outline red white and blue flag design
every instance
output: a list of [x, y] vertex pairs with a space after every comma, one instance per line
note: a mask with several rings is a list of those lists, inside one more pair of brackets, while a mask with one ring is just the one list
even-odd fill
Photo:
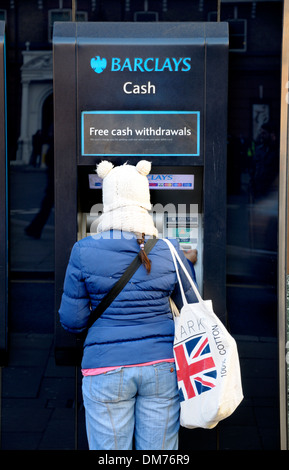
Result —
[[175, 357], [177, 368], [177, 375], [180, 398], [181, 401], [192, 398], [214, 388], [216, 384], [217, 371], [211, 352], [209, 343], [206, 334], [199, 334], [186, 341], [174, 346]]

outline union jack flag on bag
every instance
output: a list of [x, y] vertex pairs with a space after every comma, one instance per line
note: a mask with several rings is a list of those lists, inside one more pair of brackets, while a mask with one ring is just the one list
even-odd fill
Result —
[[217, 371], [215, 363], [212, 355], [210, 346], [206, 334], [202, 334], [193, 336], [186, 341], [182, 341], [174, 344], [174, 352], [177, 368], [177, 375], [180, 397], [181, 402], [194, 397], [212, 389], [216, 386]]
[[[190, 428], [200, 427], [210, 429], [215, 427], [219, 422], [232, 414], [242, 401], [243, 397], [239, 359], [236, 342], [216, 315], [213, 310], [211, 301], [202, 299], [192, 279], [174, 247], [169, 240], [164, 239], [170, 248], [175, 265], [183, 301], [183, 306], [179, 316], [175, 316], [175, 327], [174, 354], [176, 363], [178, 384], [180, 397], [180, 424], [185, 427]], [[195, 292], [198, 302], [191, 304], [187, 302], [179, 275], [177, 261], [187, 276]], [[190, 325], [194, 325], [193, 330]]]

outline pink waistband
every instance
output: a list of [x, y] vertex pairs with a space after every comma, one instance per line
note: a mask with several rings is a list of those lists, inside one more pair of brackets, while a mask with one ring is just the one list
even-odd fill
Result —
[[174, 361], [173, 357], [172, 359], [167, 359], [154, 361], [146, 363], [137, 364], [121, 366], [116, 366], [100, 368], [88, 369], [82, 369], [82, 375], [85, 376], [97, 375], [102, 374], [115, 369], [122, 367], [130, 367], [145, 366], [163, 362], [174, 362]]

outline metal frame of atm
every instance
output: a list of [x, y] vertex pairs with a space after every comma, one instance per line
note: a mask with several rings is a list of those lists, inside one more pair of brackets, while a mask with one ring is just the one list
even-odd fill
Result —
[[[204, 68], [195, 70], [204, 86], [203, 113], [201, 132], [203, 157], [172, 156], [147, 158], [152, 161], [153, 166], [163, 167], [174, 166], [180, 173], [183, 166], [203, 166], [203, 223], [204, 227], [203, 252], [203, 297], [213, 299], [214, 310], [224, 323], [226, 323], [226, 174], [227, 104], [228, 48], [228, 25], [224, 23], [79, 23], [55, 23], [53, 42], [54, 70], [54, 111], [55, 201], [55, 350], [56, 362], [60, 364], [75, 363], [74, 351], [75, 343], [73, 336], [65, 333], [60, 325], [57, 312], [60, 304], [65, 273], [72, 246], [77, 240], [78, 225], [77, 221], [78, 205], [78, 166], [93, 167], [101, 160], [100, 156], [80, 156], [80, 112], [86, 110], [78, 108], [79, 80], [85, 81], [85, 74], [79, 67], [77, 46], [80, 36], [82, 49], [90, 43], [115, 45], [120, 48], [123, 43], [127, 48], [131, 44], [149, 45], [160, 44], [163, 48], [167, 45], [197, 44], [204, 49]], [[117, 156], [108, 158], [115, 164], [122, 164], [127, 158]], [[133, 156], [128, 159], [133, 165], [142, 158]], [[125, 103], [116, 103], [116, 109], [125, 109]], [[170, 98], [167, 103], [162, 102], [163, 108], [170, 109]], [[184, 88], [179, 93], [185, 93]], [[138, 109], [136, 104], [133, 109]]]
[[0, 20], [0, 110], [1, 108], [0, 117], [0, 215], [1, 219], [0, 226], [0, 366], [6, 365], [8, 350], [8, 232], [8, 213], [7, 204], [8, 200], [7, 191], [7, 158], [6, 119], [6, 91], [5, 36], [5, 22]]
[[0, 214], [1, 218], [0, 229], [0, 366], [5, 365], [7, 361], [8, 347], [8, 262], [8, 221], [7, 219], [8, 215], [7, 202], [8, 198], [7, 193], [7, 154], [6, 123], [6, 98], [5, 43], [5, 22], [0, 20], [0, 106], [1, 110], [0, 117]]

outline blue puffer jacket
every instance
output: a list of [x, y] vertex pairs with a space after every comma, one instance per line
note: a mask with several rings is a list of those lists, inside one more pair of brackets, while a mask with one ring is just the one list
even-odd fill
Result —
[[[173, 358], [174, 321], [169, 306], [169, 296], [171, 295], [177, 306], [181, 309], [182, 303], [175, 270], [170, 251], [166, 243], [160, 239], [153, 248], [149, 255], [152, 265], [150, 275], [142, 265], [118, 296], [89, 330], [85, 343], [82, 364], [82, 369], [138, 364]], [[131, 238], [132, 234], [113, 231], [85, 238], [75, 244], [72, 250], [65, 278], [63, 295], [59, 312], [62, 326], [71, 332], [79, 333], [85, 328], [90, 312], [90, 306], [93, 310], [103, 297], [113, 286], [139, 251], [139, 246], [135, 238]], [[196, 302], [197, 300], [190, 284], [180, 269], [183, 285], [189, 302]], [[195, 273], [193, 266], [184, 256], [175, 240], [171, 240], [178, 251], [189, 272]]]

